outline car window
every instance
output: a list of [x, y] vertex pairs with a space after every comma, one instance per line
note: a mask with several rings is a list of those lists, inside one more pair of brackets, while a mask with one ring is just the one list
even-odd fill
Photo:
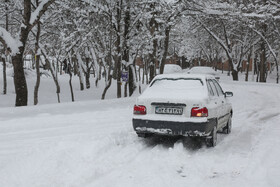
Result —
[[209, 95], [214, 96], [214, 93], [208, 80], [206, 82], [208, 91], [209, 93]]
[[203, 83], [201, 79], [197, 79], [183, 78], [175, 78], [177, 79], [171, 78], [165, 78], [161, 79], [157, 79], [152, 83], [150, 87], [162, 87], [170, 89], [181, 88], [201, 88], [203, 87]]
[[224, 95], [224, 93], [221, 87], [216, 80], [213, 80], [214, 84], [217, 89], [219, 95], [222, 96]]
[[209, 80], [209, 84], [211, 87], [214, 93], [214, 96], [219, 96], [218, 93], [218, 92], [215, 86], [213, 81], [211, 80]]

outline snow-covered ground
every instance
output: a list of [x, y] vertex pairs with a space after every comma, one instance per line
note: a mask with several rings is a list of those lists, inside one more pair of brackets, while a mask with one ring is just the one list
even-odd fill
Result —
[[[75, 91], [78, 102], [70, 103], [70, 95], [68, 91], [68, 78], [61, 78], [63, 104], [55, 104], [56, 100], [55, 88], [51, 79], [44, 78], [41, 85], [39, 99], [40, 105], [27, 107], [15, 108], [11, 85], [7, 96], [0, 95], [0, 187], [30, 187], [95, 186], [126, 186], [237, 186], [280, 186], [280, 104], [280, 86], [273, 83], [259, 84], [261, 83], [232, 82], [230, 78], [225, 75], [221, 75], [221, 84], [225, 90], [234, 92], [232, 99], [234, 113], [233, 118], [233, 129], [230, 135], [218, 134], [218, 145], [214, 148], [207, 148], [202, 141], [185, 138], [172, 138], [164, 139], [157, 137], [146, 139], [138, 138], [133, 130], [131, 121], [134, 98], [99, 100], [102, 89], [93, 89], [80, 93], [77, 81]], [[114, 98], [116, 90], [113, 85], [108, 94], [108, 98]], [[28, 78], [30, 86], [32, 81]], [[31, 85], [30, 92], [34, 89]]]
[[[97, 87], [95, 85], [95, 79], [91, 73], [90, 84], [91, 82], [91, 89], [84, 89], [84, 91], [80, 91], [80, 85], [78, 76], [73, 76], [72, 82], [75, 101], [94, 100], [100, 100], [104, 89], [105, 88], [105, 84], [103, 79], [99, 81]], [[54, 103], [58, 103], [58, 100], [56, 92], [56, 87], [50, 72], [43, 71], [47, 73], [41, 76], [38, 98], [39, 102], [38, 105]], [[2, 95], [3, 89], [3, 74], [2, 67], [0, 64], [0, 107], [15, 107], [15, 100], [16, 96], [12, 77], [13, 75], [13, 69], [8, 67], [7, 72], [7, 95]], [[70, 76], [67, 74], [63, 74], [58, 76], [58, 80], [60, 84], [60, 102], [63, 103], [72, 102], [69, 82]], [[34, 88], [36, 81], [36, 71], [28, 69], [25, 71], [28, 88], [28, 105], [32, 106], [34, 103]], [[107, 92], [106, 98], [117, 98], [116, 89], [117, 91], [116, 82], [112, 80], [112, 85]]]

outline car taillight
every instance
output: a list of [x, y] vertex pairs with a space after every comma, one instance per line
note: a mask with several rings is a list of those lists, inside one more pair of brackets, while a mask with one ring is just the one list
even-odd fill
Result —
[[208, 117], [208, 110], [205, 106], [204, 108], [194, 107], [193, 109], [192, 107], [191, 113], [191, 117]]
[[139, 115], [145, 115], [146, 113], [146, 107], [141, 105], [135, 105], [134, 108], [134, 114]]

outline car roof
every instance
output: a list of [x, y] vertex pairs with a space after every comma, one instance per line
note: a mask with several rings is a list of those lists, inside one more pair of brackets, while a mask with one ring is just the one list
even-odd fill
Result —
[[194, 74], [178, 73], [174, 74], [176, 73], [172, 74], [163, 74], [157, 75], [154, 79], [154, 80], [158, 79], [169, 78], [173, 79], [184, 78], [192, 78], [204, 80], [207, 79], [214, 79], [216, 78], [212, 75], [208, 74]]
[[212, 69], [213, 70], [211, 67], [205, 66], [195, 66], [190, 69]]
[[193, 67], [187, 72], [191, 73], [195, 73], [208, 74], [212, 74], [216, 75], [217, 73], [215, 70], [210, 67], [200, 66], [197, 66]]

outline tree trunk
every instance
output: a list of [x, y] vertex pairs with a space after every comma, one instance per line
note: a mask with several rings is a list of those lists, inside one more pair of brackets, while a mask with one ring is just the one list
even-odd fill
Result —
[[57, 91], [56, 89], [57, 96], [58, 102], [59, 104], [60, 102], [60, 87], [56, 74], [55, 76], [55, 71], [54, 73], [53, 68], [51, 64], [50, 65], [50, 61], [49, 63], [50, 69], [53, 79], [55, 83]]
[[43, 55], [45, 59], [47, 64], [48, 64], [49, 68], [49, 69], [51, 72], [52, 77], [54, 82], [56, 86], [56, 91], [57, 95], [58, 103], [60, 103], [60, 86], [56, 75], [53, 69], [53, 67], [49, 60], [48, 59], [46, 55], [46, 53], [45, 55], [42, 51], [42, 55]]
[[84, 89], [84, 85], [82, 81], [82, 76], [79, 72], [79, 76], [80, 86], [80, 90], [83, 91]]
[[238, 81], [238, 70], [234, 69], [232, 59], [229, 59], [229, 65], [230, 63], [229, 69], [229, 74], [231, 69], [231, 73], [232, 75], [233, 81]]
[[[139, 78], [138, 79], [139, 93], [141, 94], [142, 90], [141, 89], [141, 69], [139, 65], [138, 74]], [[144, 75], [143, 74], [143, 76], [144, 76]]]
[[129, 53], [129, 49], [130, 49], [128, 45], [129, 38], [130, 20], [130, 1], [127, 1], [127, 7], [125, 11], [124, 24], [124, 44], [123, 42], [124, 49], [123, 60], [126, 61], [127, 65], [126, 66], [126, 70], [128, 70], [128, 81], [125, 85], [125, 97], [127, 97], [127, 85], [128, 87], [129, 95], [130, 97], [133, 93], [136, 87], [134, 83], [134, 75], [133, 71], [132, 66], [135, 66], [134, 62], [133, 65], [129, 64], [130, 62]]
[[[40, 34], [41, 30], [40, 23], [38, 23], [37, 28], [36, 40], [35, 47], [35, 59], [36, 75], [36, 83], [34, 89], [34, 105], [37, 105], [38, 103], [38, 92], [40, 84], [40, 55], [38, 55], [39, 45]], [[38, 0], [36, 0], [37, 5], [38, 7]]]
[[153, 42], [153, 52], [154, 53], [150, 54], [150, 59], [149, 66], [150, 74], [149, 72], [150, 76], [149, 83], [151, 82], [156, 75], [155, 73], [156, 71], [156, 66], [157, 58], [156, 60], [157, 46], [157, 39], [154, 39]]
[[105, 99], [105, 95], [106, 95], [108, 89], [110, 88], [112, 80], [112, 76], [110, 74], [108, 80], [109, 81], [104, 90], [102, 94], [102, 98], [100, 99], [104, 100]]
[[129, 72], [129, 78], [128, 76], [129, 80], [129, 96], [131, 97], [133, 94], [136, 88], [135, 82], [135, 78], [134, 75], [136, 76], [133, 72], [135, 68], [135, 67], [134, 65], [130, 65], [128, 68]]
[[6, 68], [6, 59], [4, 58], [2, 58], [3, 66], [3, 94], [6, 95], [7, 93], [7, 83]]
[[[260, 70], [259, 68], [260, 73], [259, 82], [266, 82], [266, 72], [267, 74], [266, 69], [266, 43], [264, 39], [265, 38], [262, 38], [261, 45], [261, 49], [260, 66]], [[266, 23], [263, 23], [262, 28], [262, 36], [266, 36], [267, 27]]]
[[238, 81], [238, 71], [233, 69], [232, 72], [232, 76], [234, 81]]
[[276, 78], [276, 83], [279, 84], [279, 68], [277, 67], [279, 67], [277, 63], [276, 65], [276, 69], [277, 73]]
[[246, 70], [245, 81], [248, 82], [249, 71], [249, 67], [250, 61], [246, 63]]
[[[35, 63], [36, 69], [36, 83], [34, 89], [34, 105], [37, 105], [38, 103], [38, 92], [40, 84], [40, 68], [39, 70], [40, 64], [39, 66], [40, 60], [40, 56], [41, 55], [36, 55], [36, 65]], [[35, 53], [37, 54], [37, 52]]]
[[141, 67], [139, 65], [138, 74], [139, 77], [138, 78], [139, 84], [141, 81]]
[[28, 92], [26, 80], [24, 72], [23, 61], [23, 52], [24, 48], [21, 47], [20, 52], [14, 56], [13, 55], [12, 60], [14, 68], [14, 83], [16, 95], [16, 101], [15, 106], [27, 106], [28, 102]]
[[265, 65], [266, 61], [266, 52], [265, 47], [265, 43], [264, 40], [261, 44], [261, 51], [260, 64], [260, 68], [259, 70], [260, 74], [259, 78], [259, 82], [266, 82], [266, 77], [265, 79], [266, 75], [265, 77], [266, 73], [266, 69]]
[[60, 75], [64, 74], [63, 73], [63, 63], [60, 63]]
[[72, 84], [72, 74], [70, 64], [69, 62], [67, 69], [68, 67], [68, 72], [70, 77], [69, 82], [70, 89], [71, 93], [71, 98], [73, 103], [75, 101], [74, 98], [74, 94]]
[[256, 74], [258, 74], [258, 62], [257, 64], [258, 55], [259, 54], [255, 53], [254, 64], [254, 72], [253, 70], [254, 74], [253, 72], [254, 76]]
[[257, 73], [256, 82], [259, 82], [260, 72], [260, 62], [259, 64], [258, 62], [256, 67]]
[[74, 76], [78, 74], [79, 70], [78, 72], [78, 63], [75, 61], [77, 61], [75, 57], [73, 57], [72, 61], [74, 61], [73, 70]]
[[145, 76], [146, 78], [146, 83], [148, 86], [149, 82], [148, 71], [148, 65], [147, 67]]
[[[158, 41], [156, 37], [156, 32], [158, 28], [158, 24], [155, 18], [156, 14], [156, 11], [154, 11], [153, 14], [153, 15], [149, 23], [150, 29], [150, 33], [153, 38], [152, 41], [153, 47], [153, 51], [149, 55], [150, 58], [148, 64], [149, 62], [149, 67], [150, 73], [149, 82], [151, 82], [155, 76], [156, 69], [156, 65], [157, 59], [156, 57], [157, 53]], [[155, 3], [152, 3], [150, 7], [154, 10], [155, 10]]]
[[104, 75], [109, 77], [106, 80], [106, 85], [103, 91], [101, 99], [104, 100], [105, 98], [105, 96], [107, 92], [111, 85], [113, 77], [111, 74], [112, 64], [113, 64], [112, 61], [112, 38], [111, 36], [113, 35], [110, 35], [110, 45], [109, 60], [109, 64], [108, 71], [107, 70], [108, 74]]
[[146, 70], [145, 63], [144, 61], [143, 71], [142, 76], [142, 84], [144, 84], [146, 72], [145, 74], [146, 71], [145, 68]]
[[226, 75], [230, 76], [231, 67], [229, 65], [228, 67], [228, 74]]
[[[96, 78], [95, 83], [96, 88], [98, 85], [98, 81], [99, 83], [100, 78], [99, 78], [101, 73], [100, 72], [99, 70], [101, 69], [99, 65], [98, 69], [99, 68], [97, 71], [99, 72]], [[97, 67], [96, 66], [96, 68], [97, 68]]]
[[116, 41], [117, 55], [116, 65], [117, 83], [117, 98], [121, 98], [121, 84], [122, 86], [121, 79], [121, 73], [122, 75], [121, 66], [122, 65], [121, 62], [122, 59], [121, 54], [121, 24], [122, 10], [121, 12], [122, 4], [122, 0], [119, 2], [117, 2], [118, 7], [117, 12], [117, 37]]
[[251, 62], [252, 50], [251, 50], [248, 56], [246, 67], [246, 74], [245, 81], [248, 81], [249, 74], [250, 62]]
[[[27, 106], [28, 102], [28, 90], [25, 76], [24, 71], [24, 61], [23, 56], [25, 49], [26, 42], [28, 38], [29, 30], [29, 28], [25, 27], [21, 27], [20, 36], [20, 40], [22, 44], [23, 45], [19, 47], [19, 52], [13, 56], [12, 57], [12, 61], [14, 68], [14, 83], [16, 95], [16, 101], [15, 105], [18, 106]], [[24, 21], [29, 20], [29, 19], [31, 15], [31, 6], [29, 1], [26, 5], [25, 3], [25, 9], [24, 16], [26, 20]]]
[[169, 37], [171, 26], [167, 26], [165, 30], [165, 34], [164, 47], [164, 51], [162, 59], [160, 65], [160, 74], [163, 74], [164, 70], [164, 65], [165, 67], [166, 60], [168, 53], [169, 41]]
[[77, 61], [78, 74], [80, 86], [80, 90], [83, 91], [84, 89], [84, 79], [82, 78], [84, 78], [83, 74], [82, 65], [79, 60], [80, 59], [76, 59]]
[[127, 93], [128, 88], [127, 90], [128, 86], [128, 82], [125, 82], [124, 91], [124, 97], [127, 97], [128, 95], [128, 91]]
[[90, 73], [89, 60], [90, 60], [87, 56], [86, 61], [86, 73], [85, 71], [86, 77], [85, 75], [86, 81], [86, 88], [89, 89], [90, 87]]
[[[7, 83], [6, 68], [6, 59], [4, 58], [2, 58], [3, 66], [3, 94], [6, 95], [7, 93]], [[6, 9], [6, 15], [5, 13], [6, 21], [6, 29], [8, 32], [9, 28], [9, 20], [8, 9], [9, 11], [8, 7], [7, 2], [8, 4], [8, 0], [5, 0], [6, 6], [5, 11]], [[2, 54], [5, 54], [7, 49], [6, 50], [6, 46], [4, 49], [4, 53]], [[7, 57], [7, 54], [4, 56]]]
[[152, 81], [155, 76], [154, 73], [155, 69], [154, 71], [155, 67], [153, 63], [153, 61], [151, 61], [150, 64], [149, 71], [150, 69], [149, 73], [150, 77], [149, 75], [149, 83]]

